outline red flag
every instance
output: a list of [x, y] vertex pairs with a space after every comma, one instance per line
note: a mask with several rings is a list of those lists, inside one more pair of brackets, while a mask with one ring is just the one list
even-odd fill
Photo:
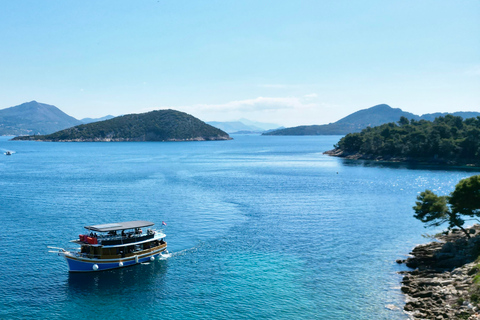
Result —
[[167, 225], [164, 221], [163, 222], [162, 220], [162, 225], [168, 226]]

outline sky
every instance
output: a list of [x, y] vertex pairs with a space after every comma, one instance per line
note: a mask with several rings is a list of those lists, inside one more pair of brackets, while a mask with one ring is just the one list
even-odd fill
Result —
[[415, 114], [462, 111], [480, 111], [480, 0], [417, 0], [309, 1], [224, 0], [214, 1], [154, 0], [130, 1], [17, 0], [0, 2], [0, 110], [32, 100], [54, 105], [76, 119], [145, 112], [157, 109], [173, 109], [186, 112], [205, 121], [233, 121], [242, 118], [288, 126], [331, 123], [358, 110], [383, 103]]

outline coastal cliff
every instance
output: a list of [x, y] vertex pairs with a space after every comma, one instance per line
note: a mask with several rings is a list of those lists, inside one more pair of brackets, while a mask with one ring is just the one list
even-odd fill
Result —
[[437, 237], [438, 241], [416, 246], [407, 260], [397, 260], [398, 263], [403, 263], [416, 270], [399, 272], [404, 275], [401, 290], [406, 296], [406, 303], [404, 309], [414, 319], [462, 319], [475, 320], [480, 319], [480, 265], [478, 258], [480, 251], [480, 225], [475, 225], [467, 230], [473, 236], [469, 239], [459, 230], [455, 229], [447, 233], [442, 234]]

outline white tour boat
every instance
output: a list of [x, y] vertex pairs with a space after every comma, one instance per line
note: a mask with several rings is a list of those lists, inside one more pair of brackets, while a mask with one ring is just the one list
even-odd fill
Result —
[[87, 272], [107, 270], [129, 266], [148, 261], [153, 261], [163, 253], [161, 252], [167, 252], [167, 244], [164, 239], [166, 235], [150, 228], [155, 224], [148, 221], [129, 221], [125, 222], [85, 226], [87, 233], [79, 235], [79, 239], [69, 241], [80, 246], [80, 248], [73, 250], [68, 250], [56, 247], [48, 247], [59, 251], [52, 251], [66, 258], [70, 272]]

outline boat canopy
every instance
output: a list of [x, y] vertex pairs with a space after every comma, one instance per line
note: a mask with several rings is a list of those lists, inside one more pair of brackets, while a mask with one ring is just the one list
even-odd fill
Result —
[[153, 222], [145, 221], [128, 221], [126, 222], [112, 223], [104, 224], [89, 226], [85, 226], [85, 229], [98, 232], [106, 232], [113, 231], [130, 229], [146, 227], [153, 226], [154, 224]]

